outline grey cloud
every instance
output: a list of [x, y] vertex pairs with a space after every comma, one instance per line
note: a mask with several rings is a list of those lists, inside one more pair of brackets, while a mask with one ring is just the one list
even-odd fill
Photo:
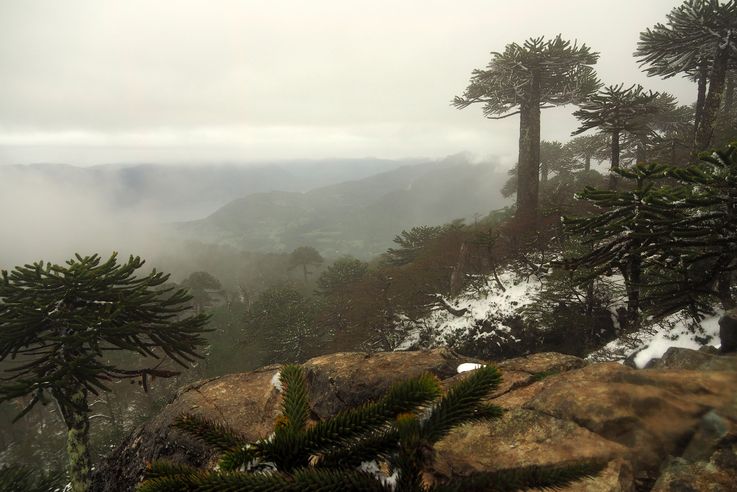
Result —
[[[234, 159], [291, 157], [444, 155], [467, 149], [478, 154], [513, 155], [516, 144], [516, 121], [488, 122], [475, 107], [460, 112], [449, 106], [450, 98], [464, 89], [472, 69], [486, 65], [490, 52], [533, 35], [562, 35], [587, 43], [602, 54], [597, 70], [607, 83], [642, 83], [653, 89], [671, 91], [685, 103], [691, 102], [696, 88], [682, 79], [646, 79], [631, 56], [640, 31], [662, 19], [679, 0], [620, 1], [615, 4], [580, 0], [468, 1], [305, 1], [247, 2], [234, 0], [202, 1], [19, 0], [0, 3], [0, 163], [63, 160], [78, 163], [109, 162], [131, 158], [163, 161], [208, 155]], [[575, 125], [568, 108], [543, 113], [543, 138], [565, 139]]]

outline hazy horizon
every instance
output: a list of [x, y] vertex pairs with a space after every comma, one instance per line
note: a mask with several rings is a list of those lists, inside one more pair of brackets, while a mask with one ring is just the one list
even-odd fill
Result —
[[[632, 56], [640, 31], [664, 19], [677, 0], [623, 1], [604, 13], [599, 2], [526, 0], [508, 4], [472, 0], [460, 3], [363, 1], [349, 3], [334, 1], [257, 3], [222, 1], [215, 10], [201, 0], [162, 2], [65, 1], [34, 0], [0, 3], [0, 30], [0, 165], [46, 162], [86, 165], [113, 163], [198, 163], [335, 158], [437, 158], [466, 151], [483, 161], [493, 155], [508, 167], [516, 160], [518, 119], [485, 120], [478, 106], [461, 111], [450, 106], [451, 98], [465, 90], [472, 69], [485, 67], [492, 52], [533, 36], [561, 34], [601, 53], [596, 69], [604, 84], [641, 83], [649, 89], [670, 91], [685, 105], [695, 100], [695, 85], [683, 79], [646, 78]], [[542, 111], [542, 139], [566, 140], [576, 125], [571, 106]], [[605, 14], [610, 30], [590, 20]]]

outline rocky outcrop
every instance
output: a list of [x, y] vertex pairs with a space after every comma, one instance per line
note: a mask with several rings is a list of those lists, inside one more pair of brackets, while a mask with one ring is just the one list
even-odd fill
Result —
[[695, 350], [677, 347], [670, 347], [661, 358], [652, 360], [648, 363], [647, 368], [670, 369], [682, 369], [708, 371], [737, 371], [737, 354], [721, 355], [705, 350]]
[[[233, 374], [197, 383], [183, 388], [172, 402], [150, 421], [138, 428], [100, 465], [93, 478], [93, 491], [118, 492], [132, 490], [141, 478], [147, 462], [162, 459], [204, 467], [215, 457], [212, 451], [187, 435], [169, 427], [176, 417], [184, 413], [194, 413], [228, 424], [248, 438], [255, 440], [270, 434], [280, 410], [280, 394], [276, 385], [280, 366], [274, 365], [246, 373]], [[304, 364], [309, 385], [312, 419], [321, 419], [370, 399], [378, 399], [395, 381], [429, 372], [444, 380], [455, 374], [458, 364], [476, 360], [458, 356], [445, 348], [430, 351], [381, 353], [370, 355], [363, 353], [340, 353], [314, 358]]]
[[[601, 492], [649, 490], [655, 485], [662, 491], [705, 490], [703, 483], [719, 484], [728, 479], [737, 423], [737, 371], [717, 371], [674, 369], [635, 370], [615, 363], [589, 364], [577, 357], [547, 353], [500, 362], [505, 381], [489, 399], [508, 410], [498, 421], [469, 424], [456, 429], [435, 446], [435, 461], [429, 476], [435, 480], [482, 471], [530, 465], [562, 464], [583, 459], [607, 460], [609, 466], [597, 477], [577, 483], [566, 490]], [[184, 388], [176, 399], [153, 420], [136, 430], [99, 469], [95, 477], [95, 491], [130, 490], [141, 476], [145, 462], [162, 457], [199, 466], [206, 465], [212, 458], [210, 451], [168, 426], [179, 413], [195, 412], [226, 423], [253, 439], [270, 434], [281, 396], [273, 383], [278, 365], [247, 373], [230, 375]], [[342, 409], [379, 396], [393, 381], [429, 371], [441, 379], [446, 386], [465, 376], [454, 374], [458, 363], [473, 361], [444, 349], [430, 351], [373, 354], [344, 353], [315, 358], [306, 363], [313, 419], [324, 418]], [[673, 487], [700, 469], [710, 472], [690, 489]]]

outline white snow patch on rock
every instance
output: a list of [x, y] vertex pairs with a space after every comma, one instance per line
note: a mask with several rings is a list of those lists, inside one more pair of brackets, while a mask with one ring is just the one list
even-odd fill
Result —
[[278, 392], [281, 392], [283, 388], [282, 385], [280, 378], [281, 374], [278, 370], [274, 375], [271, 380], [271, 385], [275, 387]]
[[484, 366], [482, 364], [474, 363], [461, 363], [457, 368], [457, 373], [461, 373], [475, 370], [482, 367]]
[[638, 368], [644, 368], [652, 358], [660, 358], [671, 347], [698, 349], [706, 343], [719, 348], [720, 344], [718, 320], [724, 314], [719, 310], [717, 313], [702, 320], [698, 323], [683, 313], [676, 313], [657, 322], [646, 325], [637, 333], [616, 339], [609, 343], [601, 349], [591, 354], [586, 358], [598, 361], [607, 360], [622, 360], [634, 355], [633, 361]]

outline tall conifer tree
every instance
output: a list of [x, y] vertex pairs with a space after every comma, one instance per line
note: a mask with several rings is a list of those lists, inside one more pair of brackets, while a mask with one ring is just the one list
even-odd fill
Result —
[[655, 103], [659, 93], [647, 92], [638, 84], [625, 89], [622, 84], [614, 86], [608, 86], [580, 105], [580, 109], [574, 112], [574, 116], [582, 123], [572, 135], [578, 135], [591, 129], [596, 129], [611, 136], [611, 162], [610, 189], [617, 189], [617, 172], [620, 166], [621, 138], [624, 132], [635, 134], [645, 131], [647, 127], [648, 117], [659, 109]]
[[105, 356], [112, 351], [129, 351], [159, 359], [166, 356], [185, 367], [199, 356], [197, 352], [206, 342], [202, 335], [207, 317], [190, 313], [190, 297], [185, 291], [163, 286], [170, 276], [154, 271], [146, 276], [136, 277], [135, 273], [143, 264], [142, 259], [131, 257], [125, 264], [119, 264], [115, 253], [105, 262], [97, 255], [82, 257], [78, 255], [63, 266], [40, 262], [2, 272], [0, 283], [0, 360], [12, 360], [6, 370], [10, 375], [0, 383], [0, 401], [29, 398], [18, 419], [37, 404], [55, 400], [67, 427], [67, 450], [69, 457], [69, 475], [72, 492], [84, 492], [90, 488], [89, 415], [90, 411], [88, 395], [110, 390], [107, 383], [124, 378], [140, 378], [143, 388], [147, 389], [151, 377], [170, 377], [179, 373], [154, 366], [141, 368], [119, 367]]
[[592, 67], [598, 59], [598, 53], [593, 52], [585, 44], [580, 46], [565, 40], [559, 36], [547, 41], [542, 37], [529, 39], [522, 44], [513, 43], [506, 46], [504, 52], [492, 52], [492, 59], [486, 68], [474, 70], [469, 84], [462, 96], [457, 96], [453, 101], [454, 106], [461, 109], [477, 103], [483, 104], [483, 113], [488, 119], [499, 119], [520, 114], [520, 128], [517, 184], [517, 219], [536, 228], [538, 206], [540, 147], [540, 110], [564, 104], [578, 104], [599, 88], [600, 84]]
[[694, 152], [709, 149], [717, 116], [722, 100], [728, 68], [737, 56], [737, 1], [731, 0], [723, 3], [718, 0], [688, 0], [668, 13], [666, 24], [659, 23], [640, 34], [640, 40], [635, 54], [650, 76], [671, 77], [680, 73], [695, 79], [698, 85], [695, 122]]

